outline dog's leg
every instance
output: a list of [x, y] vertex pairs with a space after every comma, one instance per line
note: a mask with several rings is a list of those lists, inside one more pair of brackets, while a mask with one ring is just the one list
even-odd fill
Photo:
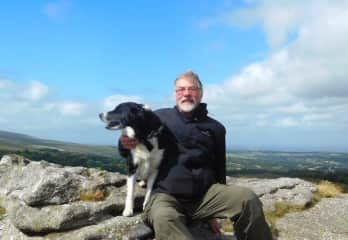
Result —
[[134, 175], [129, 175], [127, 179], [127, 194], [125, 203], [125, 207], [123, 211], [123, 216], [124, 216], [128, 217], [133, 215], [134, 201], [134, 197], [136, 178], [136, 174], [132, 174]]
[[149, 200], [153, 186], [154, 183], [158, 173], [158, 171], [159, 170], [155, 169], [152, 174], [148, 177], [147, 182], [147, 188], [145, 198], [143, 204], [143, 210], [144, 210], [146, 205]]

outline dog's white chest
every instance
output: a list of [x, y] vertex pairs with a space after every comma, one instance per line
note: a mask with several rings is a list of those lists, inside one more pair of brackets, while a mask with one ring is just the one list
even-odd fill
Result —
[[132, 153], [134, 163], [137, 167], [138, 176], [142, 179], [146, 179], [153, 170], [158, 168], [160, 164], [163, 155], [164, 149], [159, 149], [158, 144], [158, 138], [154, 137], [150, 139], [149, 140], [153, 147], [151, 151], [148, 150], [144, 144], [139, 143], [135, 148], [131, 150], [131, 155]]

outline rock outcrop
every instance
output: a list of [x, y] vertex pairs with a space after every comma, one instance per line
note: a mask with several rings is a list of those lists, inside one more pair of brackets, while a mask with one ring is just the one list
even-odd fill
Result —
[[[140, 214], [133, 217], [122, 217], [125, 195], [126, 176], [101, 170], [78, 167], [65, 167], [44, 161], [36, 162], [17, 155], [4, 155], [0, 162], [0, 206], [6, 209], [6, 214], [0, 218], [0, 240], [45, 240], [59, 240], [72, 239], [77, 240], [128, 239], [129, 230], [140, 221]], [[343, 228], [347, 229], [347, 214], [342, 214], [348, 211], [348, 198], [345, 194], [342, 198], [326, 199], [307, 211], [287, 215], [276, 224], [279, 231], [279, 240], [306, 239], [348, 239], [348, 234]], [[316, 190], [315, 184], [296, 178], [262, 179], [253, 179], [227, 178], [228, 184], [236, 184], [249, 187], [257, 193], [264, 204], [265, 211], [273, 211], [277, 202], [285, 202], [297, 206], [306, 206], [312, 202], [313, 194]], [[217, 238], [203, 223], [197, 223], [189, 227], [196, 239], [208, 240]], [[140, 211], [145, 191], [139, 187], [137, 191], [135, 206]], [[307, 229], [311, 232], [315, 231], [317, 225], [306, 228], [305, 220], [309, 225], [317, 224], [323, 231], [317, 235], [306, 235]], [[225, 239], [235, 240], [232, 234], [226, 234]], [[338, 204], [345, 206], [342, 212], [337, 208]], [[335, 216], [339, 218], [334, 222]], [[298, 235], [302, 231], [304, 235]]]
[[285, 202], [290, 205], [300, 207], [298, 208], [303, 208], [311, 203], [313, 199], [313, 193], [317, 190], [315, 185], [307, 181], [297, 178], [286, 178], [268, 179], [246, 178], [233, 178], [227, 177], [227, 183], [239, 185], [247, 187], [253, 190], [260, 198], [263, 203], [264, 211], [274, 211], [276, 203], [281, 202]]
[[288, 214], [278, 221], [276, 225], [279, 232], [279, 236], [278, 240], [296, 240], [300, 239], [333, 240], [348, 240], [348, 193], [341, 196], [336, 198], [327, 198], [322, 200], [312, 208], [306, 211], [299, 212]]

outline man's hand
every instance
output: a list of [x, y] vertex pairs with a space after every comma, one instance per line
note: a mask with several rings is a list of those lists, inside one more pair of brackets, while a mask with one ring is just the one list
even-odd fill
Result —
[[217, 220], [216, 218], [213, 218], [208, 220], [208, 225], [209, 223], [210, 227], [215, 234], [220, 235], [222, 234], [220, 230], [220, 225]]
[[137, 140], [133, 138], [129, 138], [128, 136], [122, 135], [121, 134], [120, 141], [120, 142], [123, 148], [129, 150], [134, 149], [137, 143]]

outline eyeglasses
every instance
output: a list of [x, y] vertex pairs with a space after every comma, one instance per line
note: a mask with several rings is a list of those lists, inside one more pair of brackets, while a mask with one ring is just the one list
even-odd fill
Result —
[[180, 88], [176, 88], [175, 91], [177, 94], [183, 94], [186, 90], [190, 93], [196, 93], [201, 89], [198, 87], [187, 87], [189, 88], [182, 87], [178, 87]]

